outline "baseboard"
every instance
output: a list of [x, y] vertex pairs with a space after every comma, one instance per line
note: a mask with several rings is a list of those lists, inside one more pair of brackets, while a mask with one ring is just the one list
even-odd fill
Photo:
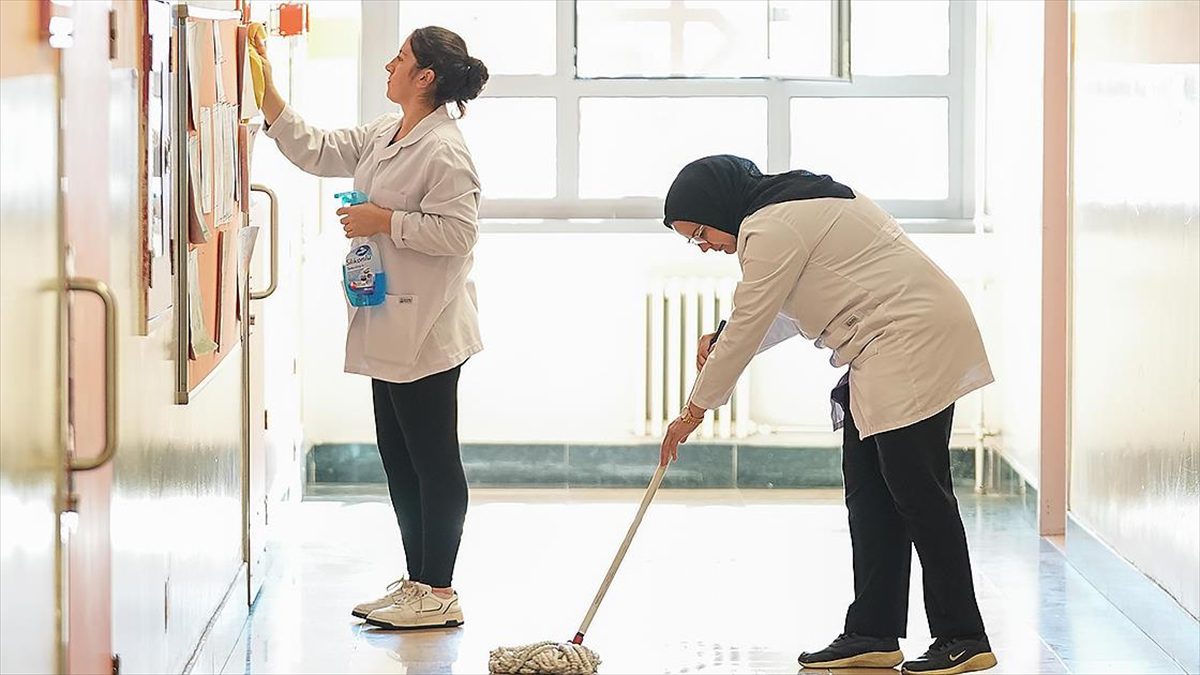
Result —
[[1170, 594], [1106, 544], [1069, 513], [1066, 538], [1067, 559], [1085, 578], [1188, 673], [1200, 673], [1200, 622], [1178, 603]]
[[[491, 444], [469, 443], [460, 446], [469, 485], [480, 487], [643, 487], [659, 455], [658, 443], [608, 444]], [[746, 443], [696, 443], [688, 443], [662, 485], [669, 488], [838, 488], [842, 486], [840, 447], [792, 447]], [[382, 483], [386, 480], [375, 444], [319, 444], [312, 447], [308, 457], [308, 483]], [[950, 459], [956, 486], [974, 486], [975, 459], [973, 450], [953, 449]]]
[[985, 482], [985, 491], [990, 494], [1012, 495], [1020, 498], [1022, 508], [1021, 512], [1025, 520], [1036, 530], [1038, 525], [1038, 490], [1035, 484], [1028, 479], [1023, 471], [1000, 452], [995, 450], [989, 450], [990, 466], [992, 467]]
[[244, 562], [240, 568], [198, 641], [191, 657], [183, 669], [184, 675], [204, 673], [221, 673], [225, 665], [236, 646], [249, 615], [249, 608], [246, 601], [248, 580], [248, 567]]

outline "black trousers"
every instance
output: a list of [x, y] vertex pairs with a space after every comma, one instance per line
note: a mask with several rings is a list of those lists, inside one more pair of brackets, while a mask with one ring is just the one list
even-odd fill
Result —
[[881, 433], [861, 440], [847, 404], [843, 432], [843, 470], [853, 554], [855, 599], [846, 613], [845, 632], [882, 637], [904, 637], [906, 633], [911, 556], [914, 544], [923, 569], [924, 598], [931, 636], [951, 638], [984, 633], [984, 627], [975, 596], [965, 533], [952, 485], [949, 463], [949, 442], [954, 405], [934, 416], [901, 429]]
[[436, 587], [450, 587], [463, 528], [468, 501], [468, 488], [462, 465], [457, 430], [457, 392], [461, 366], [408, 383], [401, 384], [372, 379], [372, 385], [378, 446], [388, 480], [391, 500], [401, 533], [409, 578]]

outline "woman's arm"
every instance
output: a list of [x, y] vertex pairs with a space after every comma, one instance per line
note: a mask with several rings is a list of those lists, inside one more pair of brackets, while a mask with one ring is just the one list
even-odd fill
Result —
[[285, 106], [278, 114], [275, 121], [265, 131], [266, 135], [275, 140], [282, 154], [296, 166], [307, 173], [327, 177], [353, 177], [359, 160], [371, 138], [375, 127], [375, 123], [350, 129], [324, 130], [308, 125], [289, 107]]
[[351, 129], [327, 131], [309, 126], [293, 111], [289, 109], [274, 83], [271, 64], [266, 55], [265, 43], [259, 34], [253, 44], [262, 67], [264, 82], [264, 92], [262, 108], [267, 126], [265, 132], [267, 136], [275, 139], [282, 153], [300, 169], [316, 175], [330, 177], [352, 177], [364, 147], [370, 136], [370, 125]]
[[794, 288], [810, 256], [809, 248], [786, 222], [768, 221], [747, 236], [743, 246], [743, 279], [736, 287], [733, 298], [734, 309], [719, 343], [710, 356], [699, 375], [689, 403], [705, 409], [714, 409], [728, 402], [738, 379], [762, 344], [769, 330], [775, 322], [786, 299]]
[[425, 169], [429, 182], [429, 189], [420, 201], [419, 211], [393, 211], [390, 218], [390, 236], [397, 248], [406, 248], [430, 255], [455, 256], [467, 255], [473, 248], [478, 238], [479, 181], [466, 150], [443, 142], [433, 154]]

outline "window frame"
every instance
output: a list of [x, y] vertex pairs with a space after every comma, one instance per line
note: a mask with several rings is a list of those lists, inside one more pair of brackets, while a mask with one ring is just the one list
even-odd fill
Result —
[[[977, 187], [975, 166], [976, 52], [979, 42], [976, 3], [949, 0], [949, 71], [946, 75], [856, 76], [847, 81], [831, 79], [806, 80], [771, 78], [607, 78], [581, 79], [575, 78], [575, 0], [556, 0], [556, 71], [554, 75], [492, 75], [483, 95], [489, 98], [556, 98], [557, 196], [546, 199], [484, 199], [480, 219], [503, 222], [505, 231], [610, 231], [609, 224], [620, 221], [625, 230], [661, 231], [662, 198], [583, 199], [578, 196], [580, 99], [590, 97], [660, 98], [665, 97], [759, 97], [767, 99], [767, 165], [762, 169], [770, 174], [789, 170], [791, 145], [790, 100], [797, 97], [840, 98], [936, 97], [948, 99], [948, 197], [941, 200], [880, 199], [878, 204], [899, 219], [921, 221], [921, 231], [940, 231], [935, 223], [944, 223], [946, 232], [975, 231], [963, 224], [975, 216]], [[396, 109], [378, 85], [375, 65], [389, 62], [401, 41], [398, 3], [361, 0], [362, 30], [359, 100], [360, 121], [366, 122]], [[821, 167], [804, 167], [819, 172]]]

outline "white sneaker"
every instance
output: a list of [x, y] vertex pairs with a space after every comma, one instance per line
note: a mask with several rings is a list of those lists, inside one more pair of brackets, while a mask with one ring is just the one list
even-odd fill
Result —
[[408, 629], [454, 627], [463, 625], [464, 619], [456, 591], [450, 598], [441, 598], [432, 593], [431, 587], [422, 583], [413, 583], [411, 591], [395, 603], [387, 607], [375, 610], [366, 617], [366, 621], [373, 625], [390, 629]]
[[366, 619], [370, 613], [378, 609], [384, 608], [402, 600], [408, 595], [417, 583], [410, 580], [405, 576], [388, 585], [386, 594], [378, 599], [362, 603], [354, 607], [352, 611], [353, 616], [360, 619]]

